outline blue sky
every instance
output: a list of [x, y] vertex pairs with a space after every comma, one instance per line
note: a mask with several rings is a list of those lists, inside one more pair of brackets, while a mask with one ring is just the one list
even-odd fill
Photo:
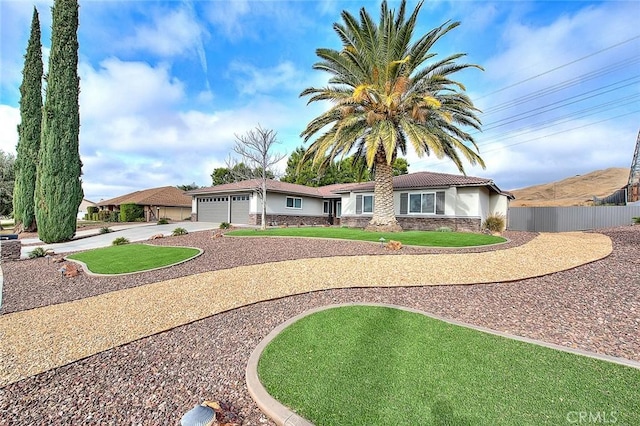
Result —
[[[311, 119], [322, 112], [323, 105], [309, 105], [297, 95], [308, 86], [324, 86], [328, 76], [313, 69], [316, 47], [341, 48], [332, 27], [344, 9], [356, 15], [362, 6], [377, 20], [379, 1], [215, 1], [207, 0], [159, 1], [80, 1], [80, 96], [81, 129], [80, 140], [85, 198], [96, 201], [151, 187], [194, 183], [209, 186], [213, 168], [223, 167], [232, 150], [236, 134], [241, 135], [259, 125], [277, 131], [280, 152], [290, 153], [304, 142], [298, 136]], [[640, 1], [533, 1], [426, 1], [418, 20], [418, 33], [423, 33], [451, 19], [462, 24], [438, 42], [433, 50], [441, 56], [465, 51], [468, 62], [480, 64], [486, 71], [466, 71], [457, 76], [482, 111], [483, 131], [475, 136], [488, 168], [466, 167], [468, 175], [492, 178], [502, 189], [514, 189], [610, 167], [629, 167], [640, 123]], [[19, 87], [34, 4], [40, 13], [45, 68], [49, 52], [52, 1], [0, 0], [0, 150], [15, 153], [19, 115]], [[450, 162], [431, 157], [419, 158], [408, 152], [409, 171], [457, 172]]]

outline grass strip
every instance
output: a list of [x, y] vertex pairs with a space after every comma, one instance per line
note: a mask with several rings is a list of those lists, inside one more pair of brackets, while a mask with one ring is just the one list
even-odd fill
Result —
[[640, 392], [640, 370], [509, 339], [454, 325], [419, 314], [383, 307], [354, 306], [334, 308], [310, 315], [289, 326], [265, 348], [258, 365], [259, 378], [271, 396], [317, 425], [527, 425], [576, 423], [584, 418], [599, 419], [597, 423], [640, 424], [640, 412], [637, 399]]
[[79, 253], [68, 256], [69, 259], [78, 260], [85, 263], [91, 272], [99, 274], [117, 274], [138, 272], [168, 266], [190, 259], [198, 255], [199, 250], [194, 248], [181, 247], [156, 246], [141, 244], [128, 244], [124, 245], [106, 247]]
[[487, 245], [505, 242], [504, 238], [497, 236], [473, 233], [422, 231], [405, 231], [397, 233], [386, 233], [372, 232], [357, 228], [325, 227], [304, 227], [296, 228], [291, 227], [287, 228], [270, 228], [266, 230], [248, 229], [240, 229], [227, 232], [231, 236], [271, 236], [292, 237], [325, 238], [380, 242], [381, 237], [387, 241], [392, 240], [399, 241], [404, 245], [444, 247], [463, 247]]

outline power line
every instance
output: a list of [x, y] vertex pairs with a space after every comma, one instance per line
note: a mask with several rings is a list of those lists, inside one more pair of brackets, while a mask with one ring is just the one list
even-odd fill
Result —
[[608, 94], [614, 91], [622, 89], [633, 85], [640, 81], [640, 76], [635, 76], [620, 81], [569, 97], [563, 100], [558, 101], [510, 116], [485, 125], [482, 129], [487, 130], [492, 130], [496, 128], [532, 117], [537, 114], [545, 113], [600, 96]]
[[489, 96], [509, 89], [540, 77], [558, 70], [574, 64], [597, 55], [604, 52], [615, 48], [640, 38], [640, 34], [629, 39], [620, 42], [597, 51], [572, 61], [551, 69], [533, 76], [486, 94], [474, 100], [474, 104], [478, 100]]
[[[638, 113], [640, 113], [640, 109], [621, 114], [611, 117], [597, 121], [585, 124], [571, 128], [540, 136], [523, 141], [517, 142], [499, 147], [487, 150], [482, 152], [483, 155], [489, 152], [493, 152], [501, 150], [506, 148], [536, 141], [542, 139], [573, 131], [592, 126], [598, 124], [627, 116]], [[434, 165], [445, 164], [449, 163], [449, 161], [443, 160], [434, 163]], [[413, 163], [419, 163], [424, 162], [428, 159], [420, 160]]]
[[510, 138], [537, 131], [554, 127], [567, 122], [573, 119], [581, 119], [592, 115], [601, 113], [603, 108], [613, 106], [608, 111], [630, 105], [635, 104], [640, 98], [640, 93], [638, 93], [595, 105], [581, 110], [543, 121], [534, 123], [530, 123], [525, 126], [517, 128], [497, 137], [492, 137], [490, 141], [486, 142], [478, 142], [477, 146], [485, 146], [493, 144], [505, 139]]
[[492, 152], [509, 147], [519, 145], [553, 136], [564, 133], [588, 127], [608, 121], [630, 115], [640, 112], [640, 109], [633, 111], [590, 123], [564, 130], [542, 136], [534, 138], [524, 141], [517, 142], [512, 144], [504, 145], [503, 147], [491, 149], [484, 152], [483, 154], [487, 152]]
[[611, 64], [603, 68], [583, 74], [573, 78], [556, 84], [519, 97], [513, 100], [498, 104], [487, 109], [483, 110], [483, 117], [490, 115], [503, 110], [511, 108], [569, 88], [606, 75], [640, 62], [640, 54], [639, 55]]

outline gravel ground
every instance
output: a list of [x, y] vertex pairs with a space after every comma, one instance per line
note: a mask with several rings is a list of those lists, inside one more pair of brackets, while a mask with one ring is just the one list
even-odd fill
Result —
[[[3, 263], [4, 285], [1, 313], [10, 313], [93, 296], [109, 292], [209, 271], [227, 269], [233, 267], [315, 257], [362, 255], [383, 255], [416, 254], [452, 252], [450, 250], [410, 247], [405, 247], [400, 251], [387, 251], [378, 244], [361, 242], [316, 239], [311, 245], [305, 239], [289, 238], [211, 238], [212, 232], [196, 232], [183, 236], [165, 238], [146, 242], [150, 244], [199, 247], [204, 250], [203, 255], [184, 264], [165, 269], [137, 274], [132, 276], [100, 277], [83, 274], [72, 279], [62, 279], [59, 270], [61, 265], [42, 258]], [[466, 249], [455, 249], [456, 253], [489, 251], [509, 248], [521, 245], [535, 237], [536, 233], [516, 232], [505, 232], [504, 236], [509, 239], [508, 243], [490, 247], [477, 247]]]
[[[244, 369], [251, 351], [270, 330], [290, 317], [313, 307], [348, 301], [392, 303], [420, 309], [447, 317], [510, 333], [601, 353], [640, 361], [640, 262], [638, 258], [640, 243], [640, 226], [601, 230], [613, 240], [614, 250], [609, 257], [574, 269], [538, 278], [498, 284], [328, 290], [303, 294], [255, 304], [219, 314], [103, 352], [80, 361], [23, 380], [0, 389], [0, 425], [61, 424], [176, 424], [183, 413], [204, 399], [219, 400], [230, 403], [248, 425], [271, 424], [257, 409], [247, 393], [244, 383]], [[40, 261], [4, 263], [6, 313], [89, 296], [129, 286], [248, 263], [258, 263], [266, 256], [280, 260], [313, 256], [347, 254], [382, 253], [375, 245], [329, 241], [318, 242], [311, 247], [299, 239], [263, 240], [221, 238], [212, 243], [208, 232], [163, 240], [159, 243], [184, 245], [215, 244], [216, 253], [163, 272], [163, 276], [135, 275], [135, 283], [125, 284], [127, 280], [83, 277], [72, 287], [58, 278], [55, 267]], [[510, 235], [515, 246], [530, 238], [530, 234]], [[40, 280], [47, 289], [28, 288]], [[27, 303], [17, 302], [23, 296], [29, 298]], [[234, 259], [236, 252], [244, 259]]]

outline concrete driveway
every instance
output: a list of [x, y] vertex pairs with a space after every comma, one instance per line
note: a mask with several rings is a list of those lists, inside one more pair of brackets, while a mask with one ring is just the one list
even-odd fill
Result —
[[165, 225], [158, 225], [154, 223], [147, 223], [120, 225], [114, 225], [109, 227], [115, 232], [104, 234], [99, 234], [100, 229], [95, 229], [83, 231], [78, 231], [74, 240], [62, 243], [50, 244], [45, 244], [37, 239], [25, 239], [21, 241], [25, 244], [41, 243], [39, 244], [22, 247], [21, 254], [21, 258], [28, 258], [29, 253], [36, 247], [42, 247], [46, 250], [52, 250], [57, 254], [88, 250], [97, 248], [110, 246], [114, 239], [120, 237], [128, 238], [131, 242], [148, 240], [151, 236], [162, 233], [165, 236], [170, 236], [174, 229], [180, 227], [185, 229], [189, 232], [217, 229], [219, 228], [219, 223], [206, 222], [187, 222], [178, 222]]

